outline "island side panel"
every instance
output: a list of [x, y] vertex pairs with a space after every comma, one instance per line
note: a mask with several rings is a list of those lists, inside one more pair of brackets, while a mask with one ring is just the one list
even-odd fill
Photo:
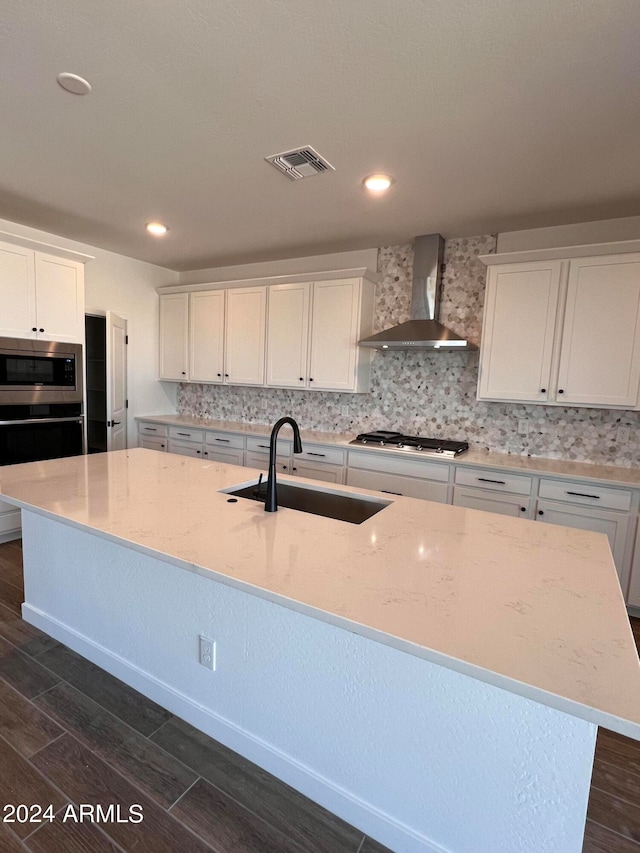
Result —
[[[448, 850], [463, 853], [484, 849], [539, 853], [580, 853], [596, 735], [592, 724], [386, 646], [57, 521], [24, 510], [25, 618], [126, 682], [390, 847], [407, 853]], [[213, 673], [198, 663], [198, 635], [209, 635], [217, 643], [217, 669]]]

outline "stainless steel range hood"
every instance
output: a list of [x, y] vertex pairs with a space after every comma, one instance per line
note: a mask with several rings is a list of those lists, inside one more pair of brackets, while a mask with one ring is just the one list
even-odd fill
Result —
[[475, 346], [445, 327], [438, 321], [442, 271], [444, 254], [444, 240], [440, 234], [417, 236], [414, 243], [414, 258], [412, 296], [410, 320], [359, 341], [358, 346], [382, 349], [441, 349], [461, 351], [476, 350]]

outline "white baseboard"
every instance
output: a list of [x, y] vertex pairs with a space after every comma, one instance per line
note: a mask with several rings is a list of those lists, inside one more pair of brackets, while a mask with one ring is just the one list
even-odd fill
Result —
[[25, 602], [21, 605], [24, 620], [43, 631], [169, 711], [265, 770], [368, 835], [398, 853], [448, 853], [445, 849], [349, 793], [290, 757], [235, 725], [232, 721], [213, 713], [160, 680], [62, 623]]

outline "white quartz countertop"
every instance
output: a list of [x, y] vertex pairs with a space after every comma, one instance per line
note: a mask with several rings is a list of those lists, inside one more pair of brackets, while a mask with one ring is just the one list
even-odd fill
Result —
[[[261, 504], [243, 499], [231, 504], [220, 490], [255, 479], [255, 470], [139, 448], [0, 468], [0, 494], [6, 500], [164, 560], [178, 567], [231, 585], [338, 626], [640, 740], [640, 667], [613, 561], [604, 535], [402, 497], [359, 526], [282, 508], [276, 513], [265, 513]], [[330, 486], [331, 491], [376, 495], [346, 486]], [[281, 476], [292, 483], [320, 486], [317, 482]]]
[[[640, 488], [640, 464], [634, 468], [602, 465], [576, 461], [551, 459], [470, 449], [455, 459], [444, 457], [429, 456], [417, 451], [396, 451], [377, 448], [372, 445], [350, 445], [356, 434], [348, 433], [310, 431], [301, 429], [302, 442], [339, 446], [360, 452], [372, 452], [404, 458], [409, 457], [424, 461], [432, 461], [467, 466], [478, 466], [496, 470], [515, 471], [525, 474], [542, 475], [553, 477], [567, 477], [584, 481], [605, 482], [612, 485]], [[136, 416], [137, 421], [233, 432], [245, 435], [268, 436], [273, 425], [249, 424], [240, 422], [216, 420], [174, 414], [160, 415]], [[285, 428], [279, 435], [280, 439], [290, 438], [290, 434]]]

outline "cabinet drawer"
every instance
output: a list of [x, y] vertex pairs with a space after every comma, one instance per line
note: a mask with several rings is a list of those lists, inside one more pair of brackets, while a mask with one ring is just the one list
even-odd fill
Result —
[[205, 444], [216, 448], [225, 449], [244, 450], [244, 436], [232, 433], [216, 432], [206, 432], [205, 439]]
[[393, 495], [399, 495], [446, 503], [447, 499], [447, 484], [428, 480], [386, 473], [355, 469], [349, 467], [347, 474], [347, 484], [353, 486], [375, 490]]
[[21, 510], [13, 505], [0, 500], [0, 534], [10, 533], [21, 529]]
[[531, 494], [532, 482], [530, 477], [512, 474], [508, 472], [458, 467], [455, 472], [455, 484], [465, 486], [487, 489], [515, 494], [527, 495]]
[[166, 438], [160, 437], [141, 435], [139, 438], [139, 447], [149, 449], [157, 450], [166, 452], [168, 442]]
[[169, 433], [169, 438], [180, 441], [189, 441], [202, 443], [204, 438], [204, 431], [197, 429], [191, 429], [187, 427], [171, 426]]
[[296, 476], [320, 480], [326, 482], [341, 484], [344, 482], [344, 467], [341, 465], [335, 465], [322, 461], [301, 460], [299, 455], [295, 455], [292, 462], [291, 473]]
[[168, 437], [168, 427], [164, 424], [160, 424], [140, 422], [138, 428], [139, 435], [145, 435], [161, 437]]
[[365, 469], [392, 474], [404, 475], [412, 477], [434, 480], [445, 483], [449, 481], [450, 466], [445, 463], [438, 463], [393, 456], [386, 451], [381, 451], [377, 453], [349, 451], [348, 458], [348, 464], [349, 468]]
[[542, 479], [540, 482], [539, 491], [540, 498], [544, 498], [573, 503], [578, 505], [627, 511], [631, 508], [632, 494], [630, 490], [605, 487], [589, 483]]
[[[248, 436], [246, 440], [246, 450], [252, 452], [269, 453], [270, 442], [268, 437], [252, 436]], [[292, 443], [285, 439], [277, 439], [277, 455], [282, 456], [289, 457], [291, 453]]]
[[490, 490], [471, 488], [455, 485], [453, 499], [453, 505], [522, 518], [530, 518], [530, 498], [521, 499], [513, 494], [503, 494]]
[[309, 462], [326, 463], [336, 465], [343, 466], [345, 461], [345, 451], [334, 447], [308, 445], [303, 445], [303, 453], [294, 455], [296, 460], [308, 460]]

